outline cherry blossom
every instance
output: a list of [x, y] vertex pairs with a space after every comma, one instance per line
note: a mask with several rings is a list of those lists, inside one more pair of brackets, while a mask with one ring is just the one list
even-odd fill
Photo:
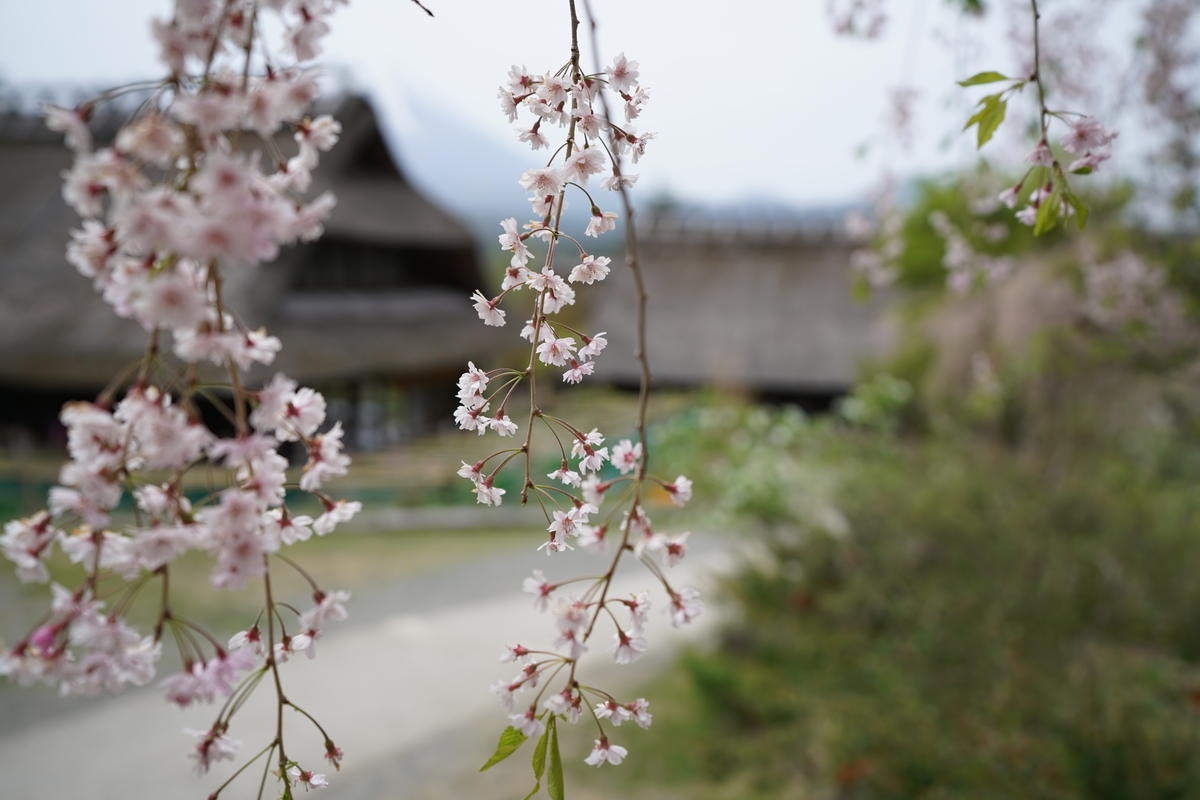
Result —
[[599, 767], [606, 763], [618, 766], [628, 754], [627, 749], [621, 746], [609, 743], [606, 737], [596, 740], [593, 750], [585, 760], [587, 764]]
[[[654, 531], [642, 506], [652, 482], [663, 488], [677, 507], [687, 504], [693, 484], [681, 475], [672, 483], [647, 473], [648, 458], [644, 402], [636, 423], [637, 433], [609, 448], [598, 428], [560, 418], [539, 393], [548, 367], [561, 371], [561, 382], [574, 386], [596, 373], [609, 346], [607, 331], [589, 335], [576, 328], [580, 314], [563, 312], [581, 303], [611, 274], [611, 257], [588, 252], [587, 241], [615, 230], [618, 218], [632, 218], [627, 193], [637, 180], [623, 162], [640, 160], [655, 134], [638, 132], [628, 122], [646, 115], [651, 94], [640, 83], [639, 64], [619, 53], [606, 69], [586, 70], [582, 63], [577, 20], [575, 14], [568, 65], [542, 72], [514, 65], [498, 89], [500, 109], [522, 143], [550, 153], [546, 160], [529, 166], [519, 177], [535, 218], [521, 227], [516, 215], [500, 220], [500, 251], [511, 254], [496, 294], [477, 289], [469, 299], [483, 325], [499, 328], [515, 302], [525, 322], [519, 333], [527, 358], [510, 367], [479, 369], [472, 362], [459, 380], [454, 421], [461, 430], [516, 437], [516, 445], [461, 464], [457, 475], [469, 481], [478, 504], [498, 506], [505, 491], [495, 485], [500, 472], [520, 477], [514, 501], [539, 504], [546, 521], [545, 534], [536, 549], [550, 555], [578, 547], [598, 552], [617, 539], [610, 565], [597, 576], [551, 581], [538, 569], [521, 583], [539, 611], [553, 610], [553, 650], [531, 650], [523, 645], [506, 647], [501, 660], [526, 664], [518, 677], [492, 684], [514, 728], [529, 736], [543, 735], [550, 718], [576, 722], [591, 707], [602, 732], [587, 764], [620, 763], [627, 751], [604, 738], [604, 723], [651, 722], [644, 698], [628, 704], [579, 681], [580, 660], [597, 630], [610, 630], [614, 641], [613, 658], [622, 665], [636, 660], [649, 646], [645, 634], [650, 601], [645, 591], [617, 600], [607, 592], [625, 552], [640, 558], [671, 599], [666, 612], [679, 625], [700, 614], [698, 591], [672, 586], [659, 562], [675, 563], [686, 554], [687, 533], [667, 536]], [[587, 185], [595, 175], [603, 188], [619, 194], [621, 212], [601, 209]], [[571, 201], [584, 202], [590, 213], [582, 231], [568, 230], [562, 214]], [[519, 386], [527, 392], [528, 424], [519, 428], [506, 412]], [[516, 709], [515, 694], [543, 679], [554, 684], [526, 708]], [[550, 457], [559, 464], [541, 483], [535, 458]], [[90, 263], [102, 258], [102, 240], [97, 232], [88, 253]], [[645, 341], [638, 338], [639, 361], [646, 376]], [[632, 249], [625, 260], [636, 276], [640, 272]], [[628, 624], [622, 627], [613, 612], [629, 610]], [[601, 512], [606, 499], [621, 506]], [[639, 314], [644, 314], [645, 297], [638, 299]]]

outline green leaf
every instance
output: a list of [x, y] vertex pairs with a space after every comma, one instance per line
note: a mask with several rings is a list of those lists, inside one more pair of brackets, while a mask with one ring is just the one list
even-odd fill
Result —
[[559, 748], [555, 719], [552, 715], [548, 726], [549, 740], [549, 771], [547, 777], [547, 788], [551, 800], [565, 800], [565, 795], [562, 763]]
[[973, 125], [977, 125], [977, 149], [979, 149], [990, 140], [1004, 119], [1006, 114], [1007, 102], [1001, 98], [1001, 94], [987, 95], [979, 101], [980, 108], [966, 123], [964, 131]]
[[507, 758], [521, 746], [528, 737], [523, 733], [511, 726], [509, 726], [501, 733], [496, 751], [486, 763], [480, 768], [480, 772], [484, 771]]
[[1086, 224], [1088, 218], [1089, 210], [1083, 200], [1069, 190], [1066, 194], [1066, 201], [1074, 210], [1078, 229], [1083, 230]]
[[957, 82], [961, 87], [967, 87], [986, 84], [1013, 79], [1000, 73], [993, 71], [985, 71], [976, 74], [964, 80]]
[[968, 120], [964, 126], [963, 131], [968, 129], [979, 122], [987, 112], [988, 107], [1000, 100], [1000, 94], [984, 96], [977, 104], [980, 108]]
[[1035, 236], [1044, 234], [1054, 229], [1059, 221], [1059, 213], [1062, 200], [1061, 188], [1055, 187], [1050, 196], [1044, 199], [1038, 209], [1033, 232]]
[[1072, 174], [1080, 175], [1084, 175], [1091, 174], [1093, 171], [1092, 167], [1084, 166], [1073, 170], [1072, 169]]
[[530, 800], [537, 794], [541, 787], [541, 780], [545, 771], [546, 759], [546, 754], [549, 737], [549, 727], [538, 740], [533, 754], [532, 761], [532, 766], [535, 778], [535, 785], [531, 791], [522, 800]]
[[[550, 727], [547, 728], [538, 741], [533, 754], [532, 761], [532, 766], [535, 777], [540, 781], [545, 771], [546, 755], [549, 738]], [[551, 718], [550, 726], [553, 726], [553, 717], [551, 714]]]

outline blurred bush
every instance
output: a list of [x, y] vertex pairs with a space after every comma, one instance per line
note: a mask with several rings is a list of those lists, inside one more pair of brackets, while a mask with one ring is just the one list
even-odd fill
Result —
[[703, 411], [680, 423], [659, 447], [691, 451], [704, 480], [727, 485], [726, 511], [758, 519], [765, 546], [724, 588], [737, 613], [714, 650], [684, 659], [690, 685], [660, 687], [676, 704], [657, 720], [671, 730], [654, 738], [667, 752], [629, 760], [634, 774], [701, 784], [688, 796], [790, 798], [1151, 798], [1200, 796], [1200, 623], [1200, 586], [1187, 565], [1200, 561], [1200, 496], [1196, 470], [1162, 469], [1096, 452], [1065, 469], [976, 434], [898, 437], [832, 420], [809, 422], [793, 412], [746, 408]]
[[903, 346], [866, 376], [831, 416], [812, 420], [793, 410], [712, 405], [655, 428], [657, 459], [682, 466], [697, 481], [697, 496], [714, 498], [710, 526], [758, 534], [743, 568], [723, 586], [732, 617], [714, 648], [683, 659], [688, 679], [659, 686], [657, 752], [629, 760], [631, 782], [655, 777], [695, 798], [930, 798], [1200, 798], [1200, 587], [1189, 566], [1200, 561], [1200, 281], [1197, 242], [1150, 236], [1112, 221], [1122, 198], [1103, 204], [1086, 238], [1051, 237], [1036, 243], [1001, 212], [982, 221], [961, 189], [931, 183], [890, 229], [890, 257], [870, 265], [908, 292]]

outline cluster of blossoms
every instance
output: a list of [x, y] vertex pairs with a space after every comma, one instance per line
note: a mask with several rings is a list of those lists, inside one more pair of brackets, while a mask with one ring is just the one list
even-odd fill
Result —
[[1131, 252], [1123, 252], [1111, 260], [1099, 261], [1085, 253], [1084, 260], [1081, 315], [1086, 323], [1105, 333], [1122, 333], [1138, 347], [1159, 355], [1194, 347], [1197, 340], [1196, 325], [1191, 321], [1184, 298], [1170, 286], [1165, 269]]
[[854, 250], [850, 256], [849, 263], [854, 274], [872, 289], [883, 289], [893, 285], [899, 273], [898, 262], [904, 252], [905, 244], [903, 236], [904, 213], [892, 203], [890, 191], [881, 194], [872, 217], [856, 210], [847, 214], [844, 223], [845, 234], [854, 242], [867, 244]]
[[[1068, 188], [1065, 172], [1082, 175], [1097, 171], [1100, 164], [1111, 157], [1111, 143], [1118, 135], [1117, 131], [1105, 128], [1094, 118], [1083, 116], [1068, 123], [1068, 131], [1059, 138], [1062, 150], [1073, 156], [1064, 169], [1062, 161], [1043, 135], [1025, 159], [1029, 167], [1023, 177], [1016, 184], [1001, 192], [997, 199], [1007, 207], [1014, 210], [1021, 204], [1023, 195], [1026, 204], [1016, 212], [1016, 218], [1025, 225], [1037, 227], [1040, 212], [1043, 217], [1048, 213], [1061, 217], [1073, 217], [1080, 205]], [[1062, 119], [1066, 117], [1065, 112], [1046, 112]], [[1043, 206], [1051, 209], [1043, 213]]]
[[[197, 733], [191, 754], [202, 772], [214, 761], [234, 758], [237, 744], [228, 735], [233, 717], [264, 676], [273, 676], [279, 705], [301, 710], [283, 696], [277, 666], [294, 652], [307, 652], [328, 623], [345, 618], [346, 592], [325, 592], [281, 551], [298, 542], [329, 533], [356, 514], [360, 504], [330, 498], [323, 486], [348, 471], [340, 424], [326, 426], [324, 397], [279, 373], [255, 391], [244, 387], [243, 372], [274, 361], [280, 340], [246, 324], [229, 310], [223, 278], [275, 258], [282, 246], [318, 238], [335, 199], [328, 193], [306, 203], [303, 197], [321, 153], [335, 145], [341, 126], [330, 117], [305, 117], [318, 89], [315, 73], [299, 64], [317, 55], [337, 0], [187, 0], [153, 28], [169, 78], [134, 89], [148, 94], [109, 146], [96, 147], [87, 121], [97, 105], [120, 90], [74, 108], [47, 108], [47, 124], [64, 134], [75, 163], [64, 175], [63, 197], [84, 219], [71, 236], [67, 257], [120, 317], [134, 319], [150, 334], [147, 352], [127, 386], [118, 379], [95, 403], [69, 403], [62, 412], [70, 458], [49, 494], [47, 510], [6, 524], [0, 545], [23, 581], [49, 581], [47, 559], [56, 547], [85, 574], [76, 589], [56, 585], [45, 620], [0, 656], [0, 673], [24, 684], [44, 681], [71, 695], [145, 684], [154, 677], [165, 633], [178, 645], [183, 669], [161, 683], [168, 700], [180, 706], [226, 698], [211, 727]], [[169, 575], [176, 558], [196, 549], [213, 556], [212, 586], [237, 590], [252, 578], [263, 582], [264, 605], [258, 621], [226, 644], [170, 607]], [[312, 588], [313, 607], [304, 612], [272, 597], [271, 570], [278, 562], [294, 566]], [[135, 593], [155, 579], [161, 582], [161, 603], [153, 632], [142, 636], [124, 620]], [[317, 788], [326, 780], [287, 758], [281, 716], [274, 740], [255, 757], [277, 755], [279, 778]], [[289, 511], [289, 491], [316, 497], [322, 512], [315, 518]], [[232, 434], [205, 426], [199, 404], [205, 401], [226, 417]], [[268, 46], [261, 33], [267, 12], [279, 16], [283, 41]], [[160, 339], [167, 333], [183, 369], [171, 368], [160, 355]], [[283, 451], [299, 447], [308, 455], [302, 468], [294, 471]], [[101, 579], [112, 573], [124, 580], [119, 590], [102, 597]], [[337, 767], [342, 753], [317, 724], [331, 762]], [[132, 522], [115, 509], [129, 495], [134, 505]], [[270, 157], [244, 146], [251, 137], [266, 144]], [[267, 54], [285, 54], [295, 59], [283, 66]], [[203, 484], [209, 491], [189, 497], [188, 489]], [[295, 154], [284, 156], [290, 133]], [[203, 469], [209, 480], [189, 479]]]
[[[985, 71], [959, 82], [964, 87], [1001, 83], [1009, 84], [999, 92], [981, 97], [976, 112], [967, 121], [965, 128], [976, 127], [978, 147], [985, 145], [1005, 119], [1008, 100], [1029, 85], [1036, 89], [1038, 102], [1038, 141], [1025, 159], [1028, 167], [1021, 179], [998, 196], [999, 201], [1011, 210], [1023, 205], [1016, 213], [1017, 220], [1034, 228], [1035, 235], [1046, 232], [1073, 216], [1081, 229], [1086, 222], [1087, 209], [1082, 200], [1071, 191], [1066, 173], [1085, 175], [1096, 171], [1102, 163], [1111, 157], [1111, 144], [1119, 132], [1107, 128], [1091, 116], [1077, 112], [1050, 109], [1046, 103], [1046, 90], [1040, 64], [1039, 13], [1037, 0], [1030, 0], [1033, 35], [1033, 65], [1028, 77], [1012, 78], [999, 72]], [[1059, 141], [1060, 148], [1071, 158], [1061, 156], [1051, 144], [1050, 125], [1056, 119], [1068, 128]]]
[[[575, 722], [587, 714], [599, 732], [587, 764], [621, 763], [628, 751], [609, 741], [607, 729], [629, 721], [646, 728], [652, 719], [645, 698], [624, 701], [580, 681], [580, 662], [602, 620], [612, 625], [612, 657], [618, 665], [635, 661], [648, 647], [644, 632], [651, 601], [645, 591], [618, 598], [610, 589], [622, 556], [629, 553], [641, 561], [666, 590], [671, 621], [678, 626], [693, 620], [702, 610], [697, 590], [673, 585], [666, 572], [686, 555], [688, 533], [669, 535], [654, 528], [643, 502], [646, 489], [656, 485], [679, 507], [691, 499], [692, 483], [682, 475], [669, 482], [646, 474], [645, 382], [636, 438], [610, 443], [598, 429], [573, 424], [544, 410], [538, 403], [538, 380], [547, 367], [561, 370], [561, 381], [575, 385], [591, 374], [606, 345], [605, 332], [585, 334], [568, 321], [577, 318], [563, 312], [575, 304], [578, 289], [603, 281], [610, 272], [610, 259], [587, 252], [582, 242], [559, 227], [568, 192], [585, 198], [591, 213], [584, 235], [595, 238], [615, 228], [617, 214], [602, 210], [589, 188], [589, 178], [604, 174], [603, 187], [620, 195], [628, 216], [627, 190], [637, 178], [622, 171], [623, 154], [637, 163], [652, 135], [637, 133], [629, 122], [640, 116], [649, 94], [639, 83], [638, 63], [618, 55], [605, 70], [588, 73], [580, 66], [576, 17], [572, 3], [572, 56], [558, 72], [535, 73], [515, 65], [499, 92], [502, 108], [511, 121], [523, 120], [517, 134], [535, 150], [554, 148], [548, 165], [526, 171], [519, 182], [528, 192], [534, 218], [520, 226], [514, 217], [502, 221], [498, 245], [512, 256], [496, 295], [477, 292], [471, 298], [483, 324], [499, 327], [507, 323], [505, 305], [527, 298], [521, 337], [529, 343], [525, 365], [484, 370], [471, 363], [459, 380], [456, 423], [464, 430], [519, 439], [520, 429], [508, 412], [515, 390], [524, 383], [528, 405], [523, 441], [462, 466], [458, 474], [471, 481], [478, 503], [500, 506], [506, 491], [495, 484], [498, 475], [508, 466], [521, 475], [520, 503], [537, 502], [545, 515], [547, 536], [538, 548], [548, 555], [576, 548], [609, 554], [609, 564], [601, 575], [549, 582], [539, 569], [523, 582], [537, 609], [553, 613], [556, 633], [552, 648], [531, 649], [519, 643], [506, 648], [502, 660], [520, 666], [518, 674], [491, 687], [511, 716], [506, 736], [541, 737], [557, 749], [556, 720]], [[559, 466], [541, 480], [535, 468], [541, 449], [535, 449], [534, 430], [544, 428], [546, 446]], [[572, 248], [564, 266], [559, 247]], [[609, 110], [620, 107], [621, 119], [614, 119]], [[550, 127], [565, 131], [551, 140]], [[636, 273], [636, 257], [628, 258]]]
[[[1008, 240], [1011, 226], [1001, 222], [975, 218], [995, 214], [1001, 207], [991, 195], [972, 200], [969, 207], [974, 217], [965, 221], [955, 221], [944, 211], [936, 208], [926, 216], [927, 225], [942, 241], [941, 265], [945, 269], [945, 287], [956, 294], [965, 294], [979, 285], [992, 286], [1012, 274], [1015, 263], [1011, 256], [988, 254], [987, 249]], [[845, 232], [853, 241], [866, 244], [850, 253], [850, 266], [856, 276], [872, 289], [882, 289], [894, 285], [901, 272], [901, 262], [908, 248], [905, 230], [907, 211], [895, 203], [892, 186], [879, 194], [869, 216], [859, 211], [848, 213], [845, 222]], [[963, 188], [969, 194], [980, 188], [968, 182]]]
[[[980, 252], [974, 247], [968, 237], [954, 224], [944, 211], [934, 211], [929, 214], [928, 223], [943, 240], [944, 246], [942, 264], [946, 271], [947, 288], [958, 294], [964, 294], [981, 281], [992, 284], [1002, 280], [1011, 274], [1014, 265], [1011, 256], [994, 256]], [[1007, 229], [1002, 225], [984, 227], [984, 235], [993, 241], [1007, 237]]]

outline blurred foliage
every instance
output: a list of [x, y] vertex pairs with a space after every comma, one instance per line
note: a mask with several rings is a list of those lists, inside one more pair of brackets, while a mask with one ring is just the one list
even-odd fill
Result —
[[[796, 410], [711, 404], [657, 428], [654, 458], [681, 466], [712, 501], [710, 525], [758, 532], [740, 569], [722, 587], [732, 616], [714, 647], [683, 659], [688, 681], [670, 680], [646, 692], [656, 699], [658, 735], [628, 761], [629, 787], [656, 782], [691, 798], [887, 800], [905, 798], [1200, 798], [1200, 587], [1187, 566], [1200, 558], [1200, 363], [1197, 359], [1200, 242], [1132, 229], [1118, 222], [1128, 191], [1120, 186], [1089, 201], [1096, 213], [1085, 238], [1057, 233], [1037, 241], [1006, 210], [981, 208], [968, 180], [922, 184], [901, 222], [898, 284], [907, 291], [901, 348], [871, 369], [831, 415], [811, 420]], [[1013, 271], [955, 293], [946, 289], [945, 238], [929, 221], [934, 212], [944, 213], [977, 253], [1013, 257]], [[1094, 271], [1112, 267], [1133, 295], [1162, 276], [1173, 302], [1134, 303], [1132, 316], [1111, 321], [1087, 294]], [[1149, 315], [1170, 310], [1171, 324]]]
[[[910, 433], [968, 426], [1015, 444], [1042, 441], [1050, 448], [1069, 447], [1126, 424], [1130, 440], [1139, 438], [1166, 416], [1170, 426], [1195, 417], [1197, 398], [1194, 390], [1200, 346], [1200, 238], [1151, 231], [1122, 221], [1133, 192], [1128, 185], [1114, 184], [1087, 197], [1094, 212], [1086, 234], [1057, 232], [1037, 238], [988, 193], [1001, 181], [984, 169], [964, 175], [918, 183], [905, 207], [887, 209], [872, 245], [883, 256], [903, 300], [896, 313], [899, 345], [887, 359], [872, 366], [842, 413], [863, 427], [881, 428], [875, 416]], [[954, 270], [970, 279], [952, 290]], [[889, 391], [906, 395], [888, 410]]]
[[[946, 255], [946, 241], [931, 221], [931, 214], [943, 214], [956, 231], [963, 236], [974, 252], [986, 256], [1025, 257], [1032, 253], [1052, 251], [1079, 236], [1073, 227], [1056, 229], [1044, 235], [1035, 237], [1031, 228], [1017, 220], [1013, 212], [995, 200], [996, 187], [1011, 186], [1017, 179], [998, 175], [984, 163], [973, 172], [918, 181], [913, 188], [910, 201], [903, 208], [899, 237], [902, 247], [895, 261], [897, 286], [909, 291], [932, 290], [939, 293], [945, 288], [946, 270], [942, 263]], [[1103, 250], [1112, 250], [1129, 241], [1132, 233], [1117, 222], [1133, 198], [1133, 187], [1119, 182], [1101, 189], [1093, 188], [1084, 193], [1089, 209], [1089, 230]], [[872, 242], [877, 248], [887, 245], [881, 237]]]
[[691, 798], [1155, 798], [1200, 796], [1200, 625], [1200, 586], [1185, 565], [1200, 558], [1200, 462], [1159, 457], [1160, 468], [1093, 451], [1067, 463], [1050, 463], [976, 434], [905, 437], [832, 419], [809, 422], [794, 412], [747, 408], [703, 411], [681, 423], [659, 448], [692, 455], [699, 480], [728, 485], [724, 505], [763, 524], [765, 545], [724, 588], [738, 612], [712, 652], [691, 654], [683, 663], [690, 680], [657, 687], [660, 729], [648, 746], [665, 750], [629, 760], [634, 783], [652, 777], [689, 786]]

